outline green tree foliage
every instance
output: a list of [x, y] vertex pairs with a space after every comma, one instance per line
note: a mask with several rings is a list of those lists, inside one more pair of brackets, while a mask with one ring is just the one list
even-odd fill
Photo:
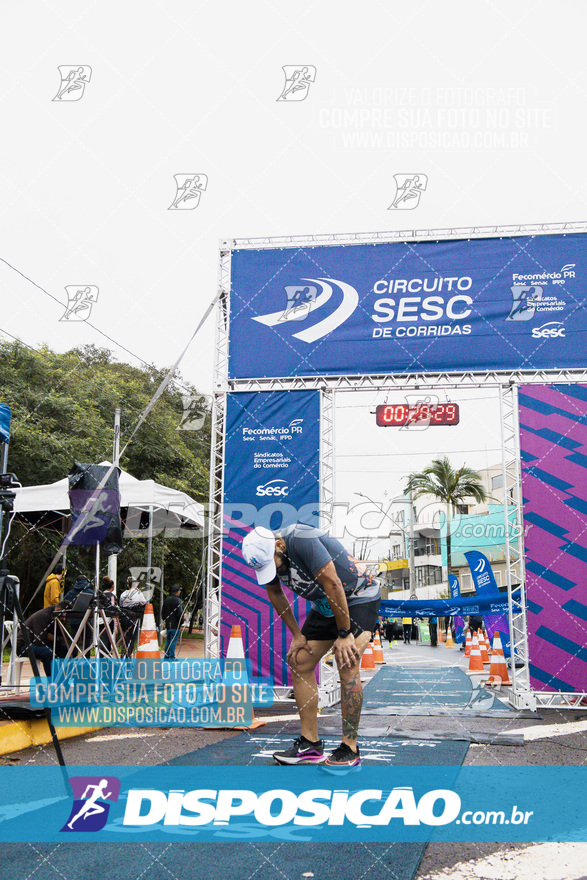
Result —
[[[15, 473], [24, 487], [58, 481], [68, 474], [74, 462], [93, 463], [112, 460], [114, 411], [121, 406], [121, 451], [166, 372], [150, 367], [141, 368], [113, 361], [109, 350], [88, 345], [60, 354], [45, 347], [35, 351], [21, 344], [0, 342], [0, 361], [3, 380], [0, 401], [9, 405], [12, 412], [11, 438], [7, 470]], [[208, 494], [210, 416], [207, 410], [204, 425], [197, 431], [178, 430], [183, 414], [182, 394], [198, 396], [197, 390], [176, 376], [159, 400], [120, 458], [120, 466], [138, 479], [150, 479], [184, 492], [203, 504]], [[14, 522], [7, 547], [9, 568], [21, 578], [23, 605], [27, 606], [60, 542], [68, 523], [55, 516], [53, 528], [36, 529]], [[165, 584], [182, 583], [188, 596], [196, 584], [200, 569], [202, 544], [200, 539], [174, 538], [161, 533], [153, 539], [152, 565], [161, 567], [164, 562]], [[118, 563], [118, 589], [122, 589], [131, 566], [146, 566], [146, 531], [144, 539], [126, 539]], [[79, 571], [89, 575], [94, 573], [94, 550], [87, 554], [72, 548], [68, 554], [68, 585]], [[36, 598], [32, 607], [42, 606], [42, 591]], [[201, 410], [207, 409], [203, 396]], [[106, 574], [106, 558], [101, 573]]]
[[455, 471], [447, 457], [433, 461], [420, 472], [409, 474], [405, 495], [412, 492], [414, 500], [423, 495], [430, 495], [446, 505], [447, 533], [446, 539], [448, 571], [451, 572], [452, 567], [450, 522], [452, 510], [459, 504], [463, 504], [466, 499], [473, 498], [478, 504], [487, 501], [489, 497], [482, 483], [479, 473], [464, 465]]

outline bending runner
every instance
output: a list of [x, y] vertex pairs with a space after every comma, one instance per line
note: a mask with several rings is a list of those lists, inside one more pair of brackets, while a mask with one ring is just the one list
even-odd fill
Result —
[[[279, 764], [322, 763], [334, 767], [353, 767], [361, 764], [357, 736], [363, 699], [360, 671], [361, 655], [368, 644], [378, 616], [381, 590], [369, 572], [359, 572], [356, 561], [337, 540], [321, 530], [305, 525], [293, 525], [276, 534], [260, 526], [244, 537], [242, 549], [244, 559], [255, 570], [258, 583], [265, 586], [272, 606], [293, 635], [286, 659], [292, 671], [294, 694], [301, 722], [301, 735], [289, 750], [274, 753], [273, 757]], [[314, 671], [321, 658], [333, 647], [341, 684], [342, 744], [325, 759], [323, 741], [319, 739], [317, 727], [318, 689]], [[300, 631], [282, 585], [311, 602], [311, 609]]]

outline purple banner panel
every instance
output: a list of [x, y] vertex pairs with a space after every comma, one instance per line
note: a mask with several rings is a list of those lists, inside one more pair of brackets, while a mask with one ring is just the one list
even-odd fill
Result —
[[520, 386], [519, 411], [524, 512], [530, 672], [532, 687], [538, 691], [587, 692], [587, 385]]
[[[287, 628], [278, 621], [267, 595], [266, 589], [257, 583], [254, 570], [244, 562], [241, 551], [242, 538], [252, 528], [227, 522], [228, 533], [224, 536], [223, 547], [221, 632], [221, 657], [226, 656], [232, 626], [241, 625], [245, 657], [252, 662], [252, 672], [255, 677], [270, 678], [273, 686], [291, 685], [291, 675], [286, 663], [287, 647], [290, 638]], [[290, 591], [283, 588], [301, 628], [310, 605]]]

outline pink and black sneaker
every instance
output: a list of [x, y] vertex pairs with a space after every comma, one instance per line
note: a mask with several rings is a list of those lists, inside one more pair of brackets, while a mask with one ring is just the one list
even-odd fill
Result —
[[346, 743], [341, 743], [325, 761], [325, 767], [335, 769], [349, 769], [359, 767], [361, 763], [359, 747], [355, 753]]
[[283, 765], [306, 764], [318, 764], [325, 761], [323, 740], [311, 742], [303, 736], [295, 740], [293, 745], [290, 749], [274, 753], [273, 757], [276, 762]]

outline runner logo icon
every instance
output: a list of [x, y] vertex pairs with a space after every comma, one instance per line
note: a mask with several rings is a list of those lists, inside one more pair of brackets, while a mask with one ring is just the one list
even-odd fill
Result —
[[395, 174], [394, 179], [396, 183], [396, 194], [394, 200], [387, 210], [410, 210], [414, 209], [419, 205], [422, 193], [427, 189], [428, 177], [424, 174], [421, 173], [417, 174]]
[[542, 286], [513, 284], [510, 289], [513, 297], [513, 301], [510, 312], [506, 319], [509, 321], [527, 321], [534, 317], [537, 304], [542, 301], [543, 291]]
[[107, 822], [110, 805], [107, 801], [117, 802], [119, 797], [121, 784], [119, 779], [115, 777], [99, 777], [81, 776], [69, 778], [72, 789], [74, 800], [73, 806], [69, 817], [61, 832], [96, 832], [102, 830]]

